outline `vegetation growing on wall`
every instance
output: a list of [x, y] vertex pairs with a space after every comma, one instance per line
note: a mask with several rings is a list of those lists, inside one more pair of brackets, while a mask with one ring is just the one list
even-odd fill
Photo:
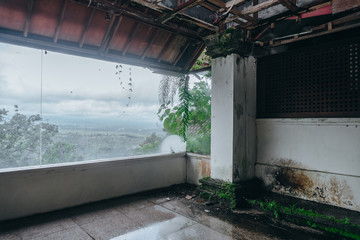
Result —
[[[237, 203], [236, 196], [236, 184], [231, 183], [229, 182], [225, 182], [213, 179], [212, 180], [209, 176], [208, 178], [204, 178], [201, 180], [202, 184], [199, 188], [200, 192], [200, 197], [207, 199], [210, 201], [214, 201], [219, 202], [219, 204], [232, 210], [236, 207]], [[209, 182], [207, 183], [204, 182]]]
[[350, 218], [338, 219], [332, 216], [328, 216], [317, 213], [310, 209], [306, 209], [297, 207], [296, 204], [289, 206], [284, 206], [274, 201], [249, 200], [249, 203], [254, 207], [262, 209], [265, 212], [272, 213], [276, 219], [282, 218], [293, 222], [330, 233], [353, 239], [360, 240], [360, 226], [351, 222]]

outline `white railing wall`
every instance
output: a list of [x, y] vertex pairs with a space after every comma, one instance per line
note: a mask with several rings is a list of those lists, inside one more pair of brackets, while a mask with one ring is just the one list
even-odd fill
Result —
[[149, 155], [127, 158], [100, 160], [42, 166], [38, 167], [29, 167], [0, 170], [0, 221], [10, 219], [66, 208], [83, 204], [149, 190], [165, 187], [186, 182], [186, 153], [177, 153], [175, 154], [169, 154]]

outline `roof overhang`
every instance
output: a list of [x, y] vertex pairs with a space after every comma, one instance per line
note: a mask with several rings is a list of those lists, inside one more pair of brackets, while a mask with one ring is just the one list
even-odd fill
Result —
[[161, 71], [180, 72], [188, 72], [205, 47], [204, 41], [212, 36], [216, 36], [231, 29], [242, 30], [240, 41], [262, 48], [270, 48], [311, 37], [359, 27], [360, 23], [360, 16], [359, 12], [360, 0], [234, 0], [225, 1], [221, 0], [161, 0], [12, 0], [0, 0], [0, 41], [70, 54], [116, 62], [125, 63], [156, 69]]

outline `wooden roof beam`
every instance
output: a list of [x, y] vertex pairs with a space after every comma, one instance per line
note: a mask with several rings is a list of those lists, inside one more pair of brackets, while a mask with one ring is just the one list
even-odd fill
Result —
[[86, 34], [90, 26], [95, 13], [95, 8], [94, 10], [92, 7], [91, 12], [87, 20], [86, 26], [83, 31], [80, 39], [79, 46], [81, 48], [82, 48], [84, 43]]
[[[235, 7], [235, 8], [233, 7], [230, 11], [231, 13], [235, 15], [234, 19], [241, 18], [254, 23], [258, 21], [253, 17], [249, 16], [245, 14], [241, 14], [243, 13]], [[206, 0], [209, 2], [217, 6], [222, 9], [227, 9], [227, 7], [225, 3], [223, 1], [219, 0]]]
[[[280, 0], [270, 0], [261, 3], [240, 11], [241, 10], [236, 9], [235, 12], [235, 16], [234, 16], [225, 20], [224, 23], [226, 23], [234, 21], [234, 20], [239, 18], [239, 17], [247, 20], [249, 20], [243, 17], [245, 16], [250, 17], [247, 15], [251, 14], [255, 14], [258, 12], [276, 5], [280, 4]], [[255, 21], [256, 23], [256, 20]]]
[[214, 12], [218, 11], [218, 8], [217, 8], [212, 5], [205, 2], [201, 2], [200, 5], [205, 8], [206, 8], [211, 11]]
[[153, 32], [150, 37], [150, 41], [148, 41], [148, 43], [143, 52], [141, 56], [141, 60], [145, 60], [144, 59], [148, 52], [151, 47], [155, 41], [156, 37], [157, 33], [158, 35], [159, 30], [157, 27], [154, 32], [153, 30]]
[[112, 16], [109, 23], [102, 40], [102, 42], [99, 49], [100, 51], [100, 53], [104, 53], [104, 51], [107, 45], [111, 32], [112, 29], [114, 25], [115, 21], [117, 17], [114, 15], [112, 15]]
[[136, 35], [136, 33], [137, 33], [140, 26], [141, 25], [137, 22], [133, 28], [134, 30], [131, 31], [131, 33], [127, 39], [127, 40], [124, 47], [122, 51], [122, 55], [124, 56], [125, 55], [133, 40]]
[[189, 57], [189, 59], [185, 66], [183, 70], [185, 71], [190, 70], [190, 69], [192, 66], [196, 61], [199, 56], [203, 50], [205, 46], [204, 42], [203, 44], [202, 42], [201, 44], [198, 48], [194, 53], [190, 59]]
[[108, 42], [106, 45], [105, 52], [108, 53], [109, 49], [114, 38], [118, 30], [123, 19], [123, 16], [117, 16], [116, 19], [114, 26], [115, 24], [115, 26], [111, 32]]
[[291, 11], [295, 13], [296, 13], [301, 10], [301, 9], [296, 6], [296, 1], [292, 0], [279, 0], [280, 3]]
[[[259, 4], [259, 0], [253, 0], [253, 5], [255, 5]], [[258, 21], [258, 12], [257, 12], [253, 14], [254, 18], [256, 18]]]
[[[196, 31], [190, 29], [173, 23], [161, 24], [157, 22], [152, 18], [145, 16], [143, 12], [142, 13], [135, 11], [133, 12], [128, 9], [121, 6], [113, 5], [107, 7], [106, 9], [100, 6], [96, 5], [93, 0], [90, 6], [92, 8], [101, 10], [106, 11], [110, 9], [116, 12], [121, 12], [122, 16], [123, 16], [132, 20], [152, 27], [161, 29], [164, 31], [182, 35], [195, 41], [202, 39], [202, 37], [200, 33]], [[72, 0], [78, 4], [83, 5], [87, 7], [89, 4], [89, 0]], [[138, 3], [145, 0], [136, 0], [134, 1]]]
[[239, 5], [243, 4], [247, 1], [245, 0], [233, 0], [235, 1], [234, 4], [232, 2], [234, 1], [230, 1], [226, 2], [226, 5], [225, 5], [227, 9], [233, 5], [235, 7]]
[[269, 0], [261, 3], [248, 8], [241, 11], [240, 12], [245, 15], [250, 14], [252, 14], [263, 10], [279, 4], [280, 4], [280, 1], [278, 0]]
[[145, 0], [132, 0], [130, 1], [135, 2], [143, 6], [147, 7], [151, 9], [159, 12], [168, 11], [172, 10], [172, 9], [163, 5], [159, 5], [153, 2], [149, 2]]
[[172, 41], [175, 37], [175, 35], [171, 33], [172, 34], [168, 35], [165, 45], [162, 47], [161, 51], [158, 56], [157, 59], [159, 63], [161, 61], [164, 54], [170, 45]]
[[189, 1], [183, 4], [182, 4], [175, 8], [174, 9], [171, 13], [168, 13], [164, 14], [157, 19], [157, 21], [163, 24], [165, 23], [176, 16], [176, 15], [184, 12], [184, 11], [197, 5], [204, 1], [205, 0], [189, 0]]
[[25, 22], [24, 29], [23, 33], [24, 37], [27, 37], [28, 35], [32, 13], [34, 2], [34, 0], [28, 0], [27, 3], [27, 9], [26, 18]]
[[59, 16], [58, 21], [55, 32], [53, 41], [55, 42], [53, 43], [57, 43], [60, 32], [60, 31], [64, 18], [67, 5], [67, 0], [63, 0], [63, 3], [60, 15]]
[[190, 45], [190, 41], [189, 40], [183, 49], [178, 55], [175, 60], [173, 64], [173, 66], [176, 66], [178, 62], [184, 54]]

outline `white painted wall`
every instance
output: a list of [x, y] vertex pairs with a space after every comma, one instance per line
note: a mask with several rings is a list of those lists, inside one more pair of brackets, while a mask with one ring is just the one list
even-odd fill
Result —
[[[257, 119], [257, 154], [256, 175], [264, 180], [267, 186], [276, 192], [287, 194], [306, 199], [334, 205], [358, 211], [360, 211], [360, 118], [317, 118], [315, 119]], [[278, 180], [280, 172], [285, 170], [285, 174], [294, 176], [290, 181], [302, 180], [307, 189], [295, 189], [287, 185], [281, 187]]]
[[250, 179], [255, 176], [256, 146], [256, 128], [255, 124], [256, 116], [256, 68], [255, 59], [252, 57], [243, 58], [236, 54], [232, 54], [225, 57], [220, 57], [212, 60], [212, 104], [211, 109], [212, 113], [211, 122], [212, 127], [211, 130], [211, 177], [214, 178], [232, 182]]
[[234, 88], [235, 54], [224, 57], [220, 57], [212, 60], [212, 79], [211, 126], [211, 136], [213, 136], [211, 139], [211, 169], [212, 167], [211, 178], [220, 179], [226, 181], [232, 181], [233, 173], [233, 145], [234, 121], [233, 117], [234, 113], [234, 96], [235, 90]]
[[185, 153], [172, 154], [151, 155], [119, 159], [88, 161], [84, 162], [60, 164], [37, 167], [32, 167], [8, 169], [0, 169], [0, 220], [12, 219], [25, 216], [65, 208], [82, 204], [153, 189], [174, 185], [186, 182], [186, 162]]

